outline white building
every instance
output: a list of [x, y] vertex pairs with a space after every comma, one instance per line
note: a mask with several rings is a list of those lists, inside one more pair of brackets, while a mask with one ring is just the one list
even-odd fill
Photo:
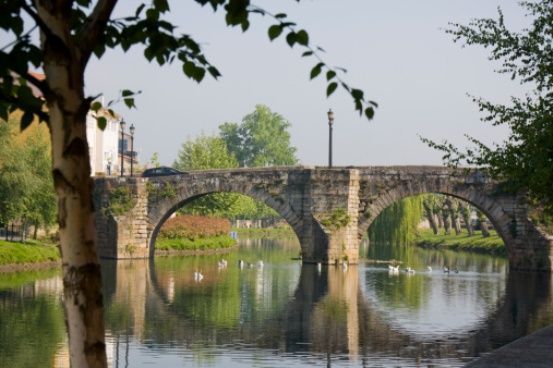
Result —
[[89, 111], [87, 115], [86, 123], [87, 129], [87, 138], [89, 146], [89, 151], [91, 171], [93, 176], [100, 175], [111, 175], [120, 172], [119, 139], [120, 141], [120, 117], [116, 116], [114, 117], [107, 113], [98, 112], [99, 115], [106, 117], [107, 124], [104, 130], [99, 129], [98, 126], [95, 112]]

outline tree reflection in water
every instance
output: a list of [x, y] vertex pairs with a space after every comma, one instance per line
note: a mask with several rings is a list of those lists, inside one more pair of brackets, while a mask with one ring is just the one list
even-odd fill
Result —
[[[113, 367], [160, 365], [169, 367], [187, 365], [214, 366], [218, 365], [249, 366], [253, 364], [275, 366], [294, 366], [308, 363], [355, 366], [428, 364], [458, 366], [479, 355], [553, 322], [551, 275], [506, 272], [505, 263], [496, 259], [425, 252], [418, 254], [420, 267], [429, 262], [451, 262], [464, 267], [460, 274], [447, 276], [440, 272], [390, 276], [386, 268], [367, 265], [351, 266], [345, 273], [341, 268], [306, 265], [292, 259], [298, 252], [297, 244], [258, 242], [226, 256], [229, 266], [227, 270], [219, 270], [216, 265], [221, 256], [214, 256], [109, 262], [103, 263], [108, 353]], [[9, 358], [11, 364], [1, 366], [39, 366], [59, 353], [63, 331], [62, 316], [56, 294], [45, 289], [38, 296], [28, 290], [39, 290], [37, 281], [27, 281], [0, 289], [0, 343], [1, 359]], [[240, 270], [237, 265], [238, 259], [253, 263], [262, 258], [265, 267]], [[200, 269], [205, 276], [201, 283], [193, 282], [193, 272]], [[38, 340], [44, 349], [34, 349]], [[6, 336], [12, 336], [16, 340], [8, 341]], [[61, 332], [53, 336], [50, 330]]]

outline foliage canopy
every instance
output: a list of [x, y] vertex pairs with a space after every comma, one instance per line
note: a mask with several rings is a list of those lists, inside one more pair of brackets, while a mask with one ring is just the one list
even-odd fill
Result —
[[474, 147], [463, 151], [448, 142], [437, 143], [428, 139], [422, 139], [430, 146], [444, 152], [443, 160], [452, 165], [463, 163], [486, 168], [493, 177], [508, 181], [511, 190], [527, 189], [531, 198], [539, 205], [543, 205], [549, 213], [553, 213], [553, 76], [553, 0], [542, 0], [537, 2], [521, 1], [520, 5], [532, 19], [531, 25], [519, 32], [512, 31], [507, 28], [502, 10], [498, 9], [498, 19], [475, 19], [468, 25], [453, 24], [446, 32], [453, 36], [455, 42], [462, 42], [466, 45], [479, 45], [490, 49], [490, 60], [501, 62], [501, 68], [496, 72], [507, 75], [532, 89], [524, 97], [512, 97], [509, 105], [495, 104], [482, 98], [472, 97], [484, 115], [482, 120], [495, 126], [502, 125], [507, 126], [510, 131], [508, 138], [500, 144], [489, 147], [476, 138], [467, 136]]

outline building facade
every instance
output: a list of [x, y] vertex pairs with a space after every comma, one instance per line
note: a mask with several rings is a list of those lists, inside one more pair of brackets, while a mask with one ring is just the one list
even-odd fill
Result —
[[[125, 132], [121, 136], [121, 117], [117, 116], [113, 116], [107, 112], [101, 110], [97, 113], [89, 110], [86, 121], [87, 129], [87, 138], [89, 146], [90, 163], [92, 176], [114, 176], [121, 175], [121, 164], [123, 164], [123, 175], [130, 175], [131, 161], [135, 169], [137, 169], [137, 152], [131, 148], [131, 135]], [[105, 129], [101, 130], [98, 126], [97, 121], [97, 116], [103, 116], [108, 120]], [[122, 156], [123, 162], [121, 160]]]

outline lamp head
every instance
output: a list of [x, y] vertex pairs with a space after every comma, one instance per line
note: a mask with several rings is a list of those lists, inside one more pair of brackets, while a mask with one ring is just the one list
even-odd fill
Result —
[[130, 128], [130, 132], [131, 136], [134, 136], [135, 128], [134, 124], [131, 124]]
[[327, 111], [328, 120], [331, 124], [334, 120], [334, 113], [330, 108], [328, 112]]
[[121, 120], [120, 123], [120, 127], [122, 132], [124, 131], [125, 127], [126, 124], [124, 120]]

